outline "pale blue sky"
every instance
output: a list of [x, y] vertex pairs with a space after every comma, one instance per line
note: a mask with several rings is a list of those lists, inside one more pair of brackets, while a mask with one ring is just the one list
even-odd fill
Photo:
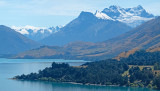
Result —
[[78, 16], [81, 11], [85, 11], [94, 12], [97, 10], [98, 10], [102, 11], [104, 8], [108, 8], [111, 5], [117, 5], [126, 8], [130, 7], [134, 7], [138, 5], [142, 5], [146, 10], [155, 15], [160, 15], [160, 0], [0, 0], [0, 24], [2, 25], [13, 26], [13, 25], [17, 26], [21, 26], [30, 25], [40, 27], [47, 27], [59, 25], [64, 25], [66, 24]]

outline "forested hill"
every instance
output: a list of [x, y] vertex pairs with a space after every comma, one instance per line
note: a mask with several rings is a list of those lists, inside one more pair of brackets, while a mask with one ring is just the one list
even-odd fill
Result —
[[14, 77], [14, 79], [25, 80], [40, 80], [45, 81], [64, 82], [72, 82], [84, 84], [88, 84], [107, 85], [112, 85], [125, 86], [129, 86], [144, 87], [159, 88], [160, 90], [160, 83], [159, 85], [160, 79], [160, 52], [150, 52], [142, 51], [138, 51], [136, 52], [128, 57], [129, 58], [124, 58], [119, 61], [118, 61], [114, 59], [109, 59], [101, 61], [91, 62], [92, 63], [87, 63], [78, 67], [74, 67], [67, 65], [69, 64], [62, 63], [64, 64], [59, 64], [53, 63], [52, 66], [43, 70], [41, 70], [37, 73], [32, 73], [27, 75], [23, 75]]
[[154, 63], [159, 62], [160, 62], [160, 52], [159, 51], [155, 52], [148, 52], [144, 50], [138, 50], [140, 51], [136, 51], [134, 54], [128, 55], [130, 56], [126, 58], [122, 58], [119, 60], [127, 63], [130, 65], [154, 65]]
[[31, 80], [46, 80], [60, 82], [73, 82], [87, 84], [99, 84], [104, 85], [109, 84], [122, 85], [126, 85], [126, 78], [121, 75], [122, 74], [126, 71], [127, 71], [129, 67], [127, 64], [119, 62], [116, 62], [116, 60], [107, 60], [109, 61], [104, 61], [94, 62], [83, 65], [80, 67], [72, 67], [67, 64], [59, 64], [53, 63], [51, 67], [47, 68], [46, 68], [38, 73], [32, 73], [28, 75], [26, 75], [16, 76], [16, 79]]

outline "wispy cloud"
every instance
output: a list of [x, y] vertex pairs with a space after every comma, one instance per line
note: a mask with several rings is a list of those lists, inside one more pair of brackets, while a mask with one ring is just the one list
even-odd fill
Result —
[[[131, 4], [132, 6], [138, 4], [136, 1], [138, 1], [139, 0], [132, 1], [133, 2], [134, 2], [133, 5], [131, 3], [128, 3], [131, 2], [131, 1], [128, 0], [121, 0], [117, 1], [109, 0], [1, 0], [0, 2], [0, 6], [4, 5], [8, 6], [9, 9], [5, 9], [7, 10], [13, 14], [13, 13], [17, 14], [28, 15], [55, 15], [72, 16], [76, 16], [82, 11], [88, 11], [93, 12], [97, 10], [95, 9], [100, 9], [105, 8], [110, 5], [119, 3], [120, 7], [122, 4], [122, 8], [124, 6], [130, 6], [130, 4]], [[144, 4], [150, 12], [152, 12], [156, 13], [156, 9], [153, 8], [160, 8], [159, 1], [159, 3], [153, 1], [152, 3], [145, 4], [145, 2], [146, 1], [142, 0], [139, 3], [140, 4]], [[148, 2], [149, 2], [149, 0], [145, 0]], [[126, 3], [122, 3], [122, 1], [124, 2]], [[151, 5], [148, 5], [149, 4]]]
[[90, 4], [82, 1], [85, 1], [83, 0], [30, 0], [26, 1], [22, 0], [15, 3], [16, 2], [12, 2], [15, 0], [8, 0], [10, 1], [6, 2], [10, 4], [9, 8], [10, 6], [10, 12], [14, 13], [14, 12], [16, 13], [31, 14], [35, 15], [33, 14], [46, 15], [63, 15], [74, 16], [78, 14], [82, 11], [95, 11], [95, 8], [93, 4], [92, 3]]
[[78, 16], [81, 11], [95, 12], [97, 10], [103, 10], [103, 9], [108, 7], [111, 5], [118, 5], [122, 7], [134, 7], [138, 5], [142, 5], [146, 9], [152, 13], [156, 15], [160, 15], [160, 0], [0, 0], [0, 24], [12, 26], [10, 25], [19, 25], [17, 26], [24, 25], [28, 25], [45, 26], [60, 25], [64, 25], [66, 24]]

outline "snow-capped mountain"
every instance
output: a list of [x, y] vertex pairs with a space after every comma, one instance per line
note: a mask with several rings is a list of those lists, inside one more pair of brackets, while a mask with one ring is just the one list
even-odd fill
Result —
[[60, 26], [47, 28], [45, 27], [37, 27], [26, 25], [28, 26], [20, 27], [12, 26], [11, 28], [20, 33], [33, 40], [38, 41], [51, 35], [52, 34], [57, 32], [61, 30], [59, 29], [63, 28]]
[[[117, 36], [128, 31], [130, 28], [131, 27], [135, 27], [141, 24], [154, 18], [155, 18], [155, 16], [149, 13], [141, 6], [140, 5], [136, 7], [130, 8], [121, 8], [123, 7], [113, 5], [108, 8], [106, 8], [102, 11], [96, 11], [95, 13], [87, 12], [82, 12], [79, 17], [72, 21], [64, 27], [58, 27], [60, 26], [47, 28], [43, 27], [32, 27], [34, 26], [16, 27], [14, 26], [11, 28], [22, 34], [33, 40], [37, 41], [41, 41], [45, 44], [55, 44], [56, 46], [56, 43], [50, 43], [50, 41], [53, 41], [59, 43], [59, 39], [63, 39], [60, 41], [64, 41], [67, 42], [64, 38], [61, 37], [67, 36], [66, 39], [68, 39], [70, 43], [69, 37], [72, 40], [76, 39], [75, 37], [71, 37], [71, 35], [75, 36], [77, 34], [77, 41], [78, 40], [86, 41], [88, 38], [88, 41], [95, 42], [99, 41], [103, 41]], [[119, 28], [113, 29], [116, 26]], [[83, 37], [87, 34], [89, 34], [85, 37], [87, 38]], [[89, 40], [88, 36], [92, 39], [90, 40]], [[124, 25], [129, 25], [129, 27], [128, 27]], [[127, 27], [127, 28], [125, 31], [124, 29]], [[53, 38], [49, 36], [54, 36]], [[94, 41], [91, 41], [92, 40], [93, 40], [94, 38]], [[122, 30], [119, 29], [122, 28]], [[61, 31], [61, 32], [58, 31], [62, 30]], [[57, 38], [57, 39], [55, 38], [56, 36]], [[68, 32], [71, 31], [73, 32]], [[83, 30], [83, 35], [82, 33]], [[79, 40], [78, 37], [79, 35]], [[45, 39], [45, 42], [42, 41], [44, 41]]]
[[[47, 37], [40, 41], [43, 44], [50, 45], [54, 45], [61, 46], [71, 42], [77, 41], [94, 42], [99, 42], [107, 40], [118, 36], [127, 32], [132, 29], [131, 27], [123, 23], [118, 21], [114, 21], [113, 19], [108, 17], [105, 14], [103, 15], [99, 11], [100, 15], [104, 16], [105, 19], [101, 19], [97, 18], [94, 14], [90, 12], [86, 12], [82, 11], [78, 17], [73, 20], [61, 29], [62, 30], [58, 32]], [[105, 18], [107, 17], [107, 19]]]
[[132, 27], [135, 27], [145, 22], [154, 18], [155, 16], [149, 13], [141, 6], [140, 5], [136, 7], [130, 8], [121, 8], [123, 7], [113, 5], [113, 6], [108, 7], [110, 8], [105, 8], [104, 10], [100, 12], [101, 11], [96, 11], [95, 16], [101, 19], [106, 19], [113, 20], [117, 21], [116, 20], [127, 24], [128, 25]]

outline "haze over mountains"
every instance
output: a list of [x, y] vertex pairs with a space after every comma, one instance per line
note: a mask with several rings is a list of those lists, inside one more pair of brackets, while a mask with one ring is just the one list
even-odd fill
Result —
[[118, 6], [114, 6], [114, 5], [107, 8], [106, 8], [102, 11], [96, 11], [96, 13], [95, 14], [88, 12], [81, 12], [81, 15], [80, 13], [79, 17], [72, 21], [61, 29], [61, 31], [51, 35], [41, 40], [41, 43], [49, 45], [62, 45], [66, 44], [70, 42], [77, 41], [94, 42], [98, 42], [110, 39], [122, 34], [132, 29], [131, 28], [131, 27], [135, 27], [145, 22], [154, 18], [154, 15], [153, 15], [149, 13], [141, 6], [140, 5], [136, 7], [130, 8], [122, 8]]
[[[2, 46], [1, 52], [0, 54], [13, 54], [23, 52], [13, 57], [14, 58], [55, 58], [74, 59], [97, 60], [115, 57], [119, 54], [125, 51], [131, 50], [136, 48], [143, 49], [153, 48], [160, 45], [159, 41], [160, 27], [160, 17], [155, 18], [152, 14], [147, 13], [145, 9], [144, 10], [142, 6], [138, 6], [133, 8], [122, 8], [118, 6], [110, 6], [109, 8], [105, 8], [102, 12], [98, 11], [94, 14], [89, 12], [82, 12], [79, 16], [64, 27], [59, 27], [53, 28], [55, 27], [48, 28], [28, 26], [24, 27], [11, 27], [16, 30], [13, 30], [4, 26], [0, 26], [0, 30], [7, 31], [7, 35], [5, 32], [2, 32], [0, 37], [1, 41], [6, 40]], [[49, 45], [47, 46], [40, 46], [42, 45]], [[31, 51], [25, 51], [29, 49]], [[142, 23], [146, 21], [149, 22]], [[139, 27], [132, 28], [136, 26]], [[139, 24], [144, 23], [141, 25]], [[11, 36], [13, 37], [6, 37]]]
[[26, 37], [17, 32], [10, 28], [2, 25], [0, 25], [0, 42], [1, 40], [0, 49], [0, 54], [14, 54], [28, 50], [39, 47], [40, 45], [40, 44], [30, 39], [29, 39]]
[[23, 27], [12, 27], [12, 28], [26, 36], [31, 39], [36, 41], [40, 41], [42, 44], [49, 45], [61, 45], [59, 46], [66, 44], [70, 42], [79, 41], [94, 42], [98, 42], [110, 39], [122, 34], [132, 29], [131, 28], [135, 27], [145, 22], [154, 18], [154, 15], [153, 15], [149, 13], [141, 6], [140, 5], [136, 7], [130, 8], [121, 8], [123, 7], [113, 5], [108, 8], [103, 9], [105, 10], [99, 11], [94, 12], [96, 13], [84, 12], [84, 11], [75, 19], [65, 26], [63, 27], [59, 27], [53, 28], [55, 27], [47, 28], [43, 28], [29, 26]]
[[[116, 56], [122, 52], [130, 50], [135, 48], [144, 49], [152, 48], [160, 46], [160, 17], [157, 18], [152, 20], [151, 20], [124, 34], [109, 40], [102, 42], [98, 43], [80, 42], [74, 42], [66, 45], [62, 47], [47, 47], [47, 46], [42, 48], [29, 51], [18, 55], [17, 58], [23, 58], [27, 57], [36, 58], [58, 58], [75, 59], [102, 59], [111, 58]], [[54, 51], [54, 53], [55, 54], [51, 55], [53, 53], [48, 54], [43, 52], [43, 56], [41, 52], [47, 50], [45, 49]], [[36, 53], [38, 54], [35, 54]], [[40, 55], [42, 56], [39, 56]]]
[[132, 28], [125, 24], [118, 21], [109, 20], [99, 19], [93, 14], [89, 12], [81, 12], [81, 15], [80, 13], [79, 17], [72, 21], [61, 29], [62, 30], [42, 40], [41, 39], [41, 43], [49, 45], [64, 45], [70, 42], [77, 41], [94, 42], [103, 41], [114, 37], [124, 33], [130, 30]]
[[61, 30], [59, 29], [63, 27], [62, 26], [50, 27], [51, 28], [41, 27], [37, 27], [26, 25], [28, 26], [23, 27], [19, 27], [13, 26], [11, 28], [20, 33], [33, 40], [38, 41], [43, 39], [51, 35], [52, 34], [56, 33], [57, 32]]

